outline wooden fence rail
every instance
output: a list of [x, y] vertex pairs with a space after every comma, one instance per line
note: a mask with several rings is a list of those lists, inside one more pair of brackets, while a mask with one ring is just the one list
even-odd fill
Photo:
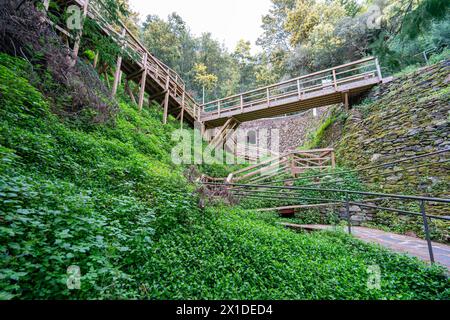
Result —
[[334, 149], [319, 149], [315, 150], [293, 151], [273, 157], [261, 162], [232, 173], [224, 180], [228, 183], [254, 183], [287, 176], [295, 177], [309, 170], [325, 170], [331, 168], [335, 168], [336, 164], [335, 153]]

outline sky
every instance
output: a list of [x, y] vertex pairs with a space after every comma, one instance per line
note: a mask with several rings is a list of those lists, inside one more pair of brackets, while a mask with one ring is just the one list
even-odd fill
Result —
[[171, 12], [176, 12], [180, 15], [190, 28], [193, 34], [198, 35], [204, 32], [211, 32], [214, 38], [223, 43], [232, 52], [240, 38], [251, 41], [254, 53], [259, 51], [255, 44], [257, 39], [262, 33], [261, 25], [263, 15], [268, 13], [271, 4], [271, 0], [157, 0], [130, 0], [132, 10], [141, 14], [141, 21], [149, 14], [155, 14], [165, 19]]

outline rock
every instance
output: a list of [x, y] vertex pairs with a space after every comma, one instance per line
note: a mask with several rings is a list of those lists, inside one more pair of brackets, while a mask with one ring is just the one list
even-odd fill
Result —
[[354, 206], [350, 206], [349, 211], [352, 212], [360, 212], [362, 211], [360, 207], [355, 205]]
[[370, 161], [373, 162], [377, 162], [382, 156], [381, 154], [374, 154], [371, 159]]

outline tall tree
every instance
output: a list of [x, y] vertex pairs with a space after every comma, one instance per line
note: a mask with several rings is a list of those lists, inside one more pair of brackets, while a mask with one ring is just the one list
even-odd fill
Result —
[[263, 35], [258, 39], [257, 44], [263, 47], [268, 54], [269, 54], [280, 49], [285, 50], [289, 50], [290, 46], [288, 39], [289, 39], [289, 32], [286, 30], [285, 25], [289, 11], [295, 8], [296, 0], [272, 0], [272, 6], [268, 14], [264, 15], [262, 19], [262, 23]]
[[251, 43], [242, 39], [238, 43], [232, 56], [235, 60], [239, 68], [240, 72], [239, 90], [242, 92], [247, 90], [253, 87], [256, 79], [255, 74], [255, 59], [251, 53]]

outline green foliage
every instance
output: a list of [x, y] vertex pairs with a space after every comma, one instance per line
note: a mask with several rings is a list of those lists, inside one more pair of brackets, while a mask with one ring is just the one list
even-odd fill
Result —
[[338, 122], [345, 122], [347, 115], [346, 113], [334, 110], [332, 114], [324, 120], [322, 124], [317, 128], [317, 130], [309, 134], [308, 139], [300, 149], [305, 150], [310, 150], [315, 149], [321, 147], [326, 147], [323, 140], [328, 129]]
[[[162, 125], [158, 118], [151, 116], [146, 110], [141, 113], [124, 103], [114, 124], [96, 126], [88, 131], [64, 124], [53, 114], [43, 96], [24, 77], [26, 64], [22, 61], [2, 55], [0, 61], [0, 214], [0, 253], [2, 257], [0, 267], [0, 286], [3, 298], [137, 298], [138, 286], [132, 276], [147, 257], [149, 248], [156, 239], [178, 224], [188, 223], [198, 212], [194, 190], [182, 175], [182, 168], [177, 168], [170, 162], [171, 136], [174, 127]], [[69, 292], [65, 284], [67, 268], [72, 265], [81, 266], [83, 290]], [[11, 69], [4, 66], [10, 64]]]
[[329, 127], [333, 125], [336, 120], [336, 118], [332, 117], [330, 117], [325, 120], [315, 132], [311, 133], [309, 137], [308, 142], [303, 145], [301, 149], [308, 150], [314, 149], [318, 147], [319, 147], [322, 141], [322, 139], [326, 131]]
[[[448, 299], [450, 289], [442, 269], [362, 243], [343, 234], [295, 234], [275, 225], [276, 221], [236, 209], [224, 208], [209, 208], [202, 212], [197, 208], [198, 198], [182, 174], [183, 168], [173, 165], [169, 157], [172, 145], [171, 134], [177, 125], [161, 125], [161, 113], [155, 109], [139, 111], [123, 102], [114, 122], [87, 127], [64, 122], [65, 118], [53, 115], [47, 100], [29, 82], [26, 62], [1, 55], [0, 62], [0, 299], [255, 299]], [[382, 290], [369, 290], [367, 268], [375, 263], [382, 268]], [[68, 290], [66, 281], [68, 266], [79, 266], [81, 270], [81, 290]], [[225, 167], [205, 167], [220, 174]]]
[[434, 0], [422, 0], [416, 9], [410, 12], [405, 16], [401, 32], [405, 36], [411, 38], [415, 38], [428, 30], [434, 21], [444, 20], [450, 11], [450, 1]]
[[[349, 299], [446, 299], [449, 294], [449, 284], [439, 268], [429, 267], [415, 259], [391, 253], [379, 247], [365, 244], [342, 233], [297, 234], [286, 230], [275, 224], [275, 220], [268, 218], [261, 219], [258, 215], [245, 211], [216, 208], [207, 211], [204, 224], [181, 229], [155, 244], [151, 261], [142, 266], [144, 271], [141, 275], [147, 298], [169, 299]], [[379, 265], [382, 271], [381, 290], [369, 290], [367, 286], [368, 278], [368, 266]], [[148, 274], [155, 275], [149, 279]]]

